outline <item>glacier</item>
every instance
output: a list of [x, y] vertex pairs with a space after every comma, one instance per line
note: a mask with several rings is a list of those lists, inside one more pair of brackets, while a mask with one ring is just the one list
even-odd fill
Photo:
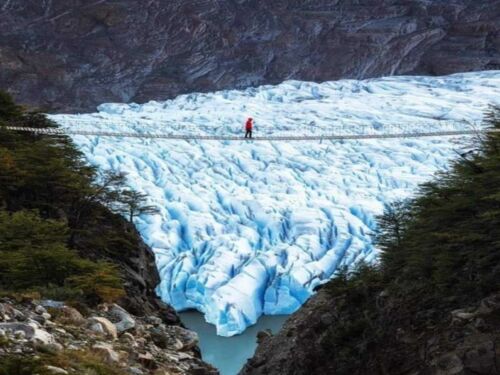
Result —
[[[73, 140], [89, 161], [103, 170], [127, 172], [128, 186], [148, 195], [148, 203], [159, 207], [159, 215], [143, 215], [134, 221], [143, 238], [154, 250], [161, 281], [157, 291], [163, 300], [178, 310], [196, 309], [205, 314], [205, 319], [216, 326], [218, 335], [229, 336], [242, 332], [263, 314], [291, 314], [312, 295], [314, 287], [329, 280], [341, 266], [353, 267], [360, 262], [376, 263], [379, 253], [370, 238], [376, 226], [375, 218], [388, 202], [413, 195], [419, 184], [430, 179], [436, 171], [446, 169], [467, 137], [437, 137], [413, 139], [287, 142], [170, 140], [87, 136], [75, 135]], [[387, 131], [396, 124], [437, 128], [448, 122], [479, 122], [489, 104], [500, 104], [500, 70], [439, 77], [391, 77], [359, 81], [348, 80], [320, 83], [289, 81], [273, 86], [184, 95], [162, 102], [153, 101], [141, 105], [112, 103], [100, 105], [97, 113], [76, 115], [51, 115], [64, 128], [145, 133], [151, 132], [243, 135], [243, 124], [248, 115], [255, 118], [255, 134], [321, 134], [339, 126], [345, 131], [366, 127], [378, 132]]]

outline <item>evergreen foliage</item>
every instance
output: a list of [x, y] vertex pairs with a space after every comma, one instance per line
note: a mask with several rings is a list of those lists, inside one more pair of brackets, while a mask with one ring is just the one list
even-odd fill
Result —
[[133, 190], [122, 190], [118, 199], [118, 205], [114, 210], [128, 217], [130, 223], [134, 222], [133, 221], [134, 217], [144, 214], [155, 214], [159, 213], [159, 209], [155, 206], [149, 205], [146, 204], [147, 195]]
[[0, 359], [0, 375], [32, 375], [36, 373], [40, 375], [46, 375], [48, 372], [43, 367], [40, 363], [40, 360], [27, 357], [13, 356], [2, 356]]
[[66, 136], [52, 137], [7, 131], [3, 126], [10, 125], [45, 128], [56, 126], [41, 113], [28, 113], [14, 103], [9, 95], [0, 92], [0, 290], [20, 293], [28, 291], [38, 291], [43, 297], [78, 299], [90, 304], [116, 300], [124, 295], [120, 271], [106, 260], [118, 255], [125, 256], [137, 250], [137, 239], [121, 227], [118, 220], [109, 212], [110, 208], [118, 213], [126, 213], [131, 221], [136, 214], [156, 212], [154, 207], [144, 205], [145, 196], [124, 187], [125, 175], [107, 172], [98, 178], [96, 169], [85, 162], [81, 154]]
[[[410, 326], [412, 331], [421, 324], [425, 325], [422, 312], [426, 311], [438, 321], [458, 307], [474, 303], [500, 290], [500, 132], [476, 136], [474, 151], [462, 154], [449, 170], [438, 174], [434, 180], [423, 185], [415, 198], [409, 201], [397, 202], [387, 208], [378, 221], [377, 245], [382, 251], [381, 262], [375, 267], [362, 266], [354, 272], [340, 271], [337, 276], [325, 286], [335, 310], [336, 322], [323, 337], [323, 353], [314, 354], [319, 358], [331, 357], [334, 362], [335, 373], [342, 374], [364, 373], [362, 363], [382, 363], [387, 354], [384, 349], [391, 341], [394, 348], [402, 345], [394, 338], [403, 327]], [[485, 118], [491, 128], [500, 129], [500, 108], [492, 108]], [[383, 307], [384, 296], [391, 296], [390, 306]], [[379, 373], [388, 373], [387, 369], [380, 367]]]
[[[393, 280], [397, 276], [399, 285], [409, 286], [419, 285], [425, 288], [427, 293], [435, 294], [436, 298], [443, 298], [453, 293], [465, 299], [482, 297], [499, 289], [500, 283], [500, 135], [495, 132], [478, 138], [477, 149], [473, 152], [462, 155], [449, 171], [441, 172], [433, 181], [423, 185], [417, 197], [407, 205], [398, 204], [389, 208], [379, 221], [380, 232], [377, 238], [378, 245], [384, 250], [382, 256], [382, 270], [387, 280]], [[500, 129], [500, 111], [493, 109], [487, 116], [491, 126]], [[390, 224], [397, 216], [398, 225]]]

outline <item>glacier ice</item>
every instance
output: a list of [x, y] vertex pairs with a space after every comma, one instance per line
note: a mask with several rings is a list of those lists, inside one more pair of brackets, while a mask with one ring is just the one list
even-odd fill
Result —
[[[340, 266], [353, 266], [360, 261], [375, 262], [378, 254], [370, 236], [375, 227], [374, 217], [381, 212], [386, 202], [410, 196], [419, 184], [429, 179], [435, 171], [447, 168], [459, 140], [455, 138], [304, 142], [178, 141], [87, 136], [73, 136], [74, 140], [90, 162], [104, 169], [127, 172], [129, 186], [149, 195], [149, 203], [159, 207], [160, 215], [138, 217], [135, 223], [146, 242], [154, 249], [161, 280], [157, 290], [162, 299], [179, 310], [196, 309], [204, 313], [207, 321], [216, 325], [218, 334], [228, 336], [240, 333], [264, 314], [288, 314], [294, 312], [311, 294], [314, 287], [330, 278]], [[244, 121], [248, 115], [255, 119], [257, 134], [316, 134], [329, 131], [333, 126], [342, 126], [347, 130], [365, 125], [382, 132], [390, 124], [438, 127], [444, 121], [479, 121], [487, 104], [500, 104], [500, 71], [491, 71], [440, 77], [393, 77], [360, 81], [346, 80], [319, 84], [306, 82], [288, 81], [276, 86], [184, 95], [168, 101], [142, 104], [102, 104], [94, 114], [51, 116], [64, 127], [133, 132], [157, 132], [219, 134], [242, 134]]]

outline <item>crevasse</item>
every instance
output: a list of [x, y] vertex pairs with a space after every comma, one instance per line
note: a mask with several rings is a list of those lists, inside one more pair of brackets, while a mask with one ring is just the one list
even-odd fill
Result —
[[[329, 279], [341, 265], [351, 267], [362, 261], [375, 263], [378, 253], [370, 237], [375, 227], [375, 215], [381, 213], [385, 203], [412, 195], [419, 184], [429, 179], [435, 171], [445, 169], [459, 146], [457, 138], [441, 138], [320, 142], [283, 142], [177, 141], [86, 136], [74, 136], [74, 140], [90, 162], [104, 169], [127, 172], [129, 186], [149, 195], [149, 203], [159, 206], [160, 215], [139, 217], [136, 223], [144, 239], [155, 251], [161, 282], [157, 290], [162, 299], [179, 310], [196, 309], [204, 313], [207, 321], [216, 325], [218, 334], [228, 336], [240, 333], [264, 314], [289, 314], [298, 309], [311, 294], [315, 286]], [[364, 124], [382, 132], [388, 124], [412, 124], [416, 126], [439, 127], [443, 120], [480, 120], [487, 104], [500, 104], [500, 72], [491, 71], [440, 77], [394, 77], [361, 81], [347, 80], [319, 84], [293, 81], [274, 86], [179, 96], [172, 100], [142, 104], [102, 104], [97, 113], [85, 115], [56, 115], [51, 117], [64, 127], [133, 132], [158, 132], [218, 134], [242, 134], [246, 116], [255, 118], [255, 134], [320, 134], [340, 125], [350, 130]]]

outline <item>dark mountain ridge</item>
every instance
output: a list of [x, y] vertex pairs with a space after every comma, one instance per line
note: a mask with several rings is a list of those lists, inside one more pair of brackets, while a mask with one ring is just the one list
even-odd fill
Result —
[[58, 0], [32, 1], [8, 0], [0, 4], [0, 85], [24, 104], [58, 112], [94, 111], [96, 105], [105, 102], [142, 102], [154, 99], [166, 99], [187, 92], [237, 88], [276, 83], [289, 79], [320, 81], [344, 78], [361, 78], [399, 74], [445, 74], [475, 70], [499, 69], [500, 65], [500, 0], [350, 0], [259, 1], [255, 0], [128, 0], [108, 1]]

